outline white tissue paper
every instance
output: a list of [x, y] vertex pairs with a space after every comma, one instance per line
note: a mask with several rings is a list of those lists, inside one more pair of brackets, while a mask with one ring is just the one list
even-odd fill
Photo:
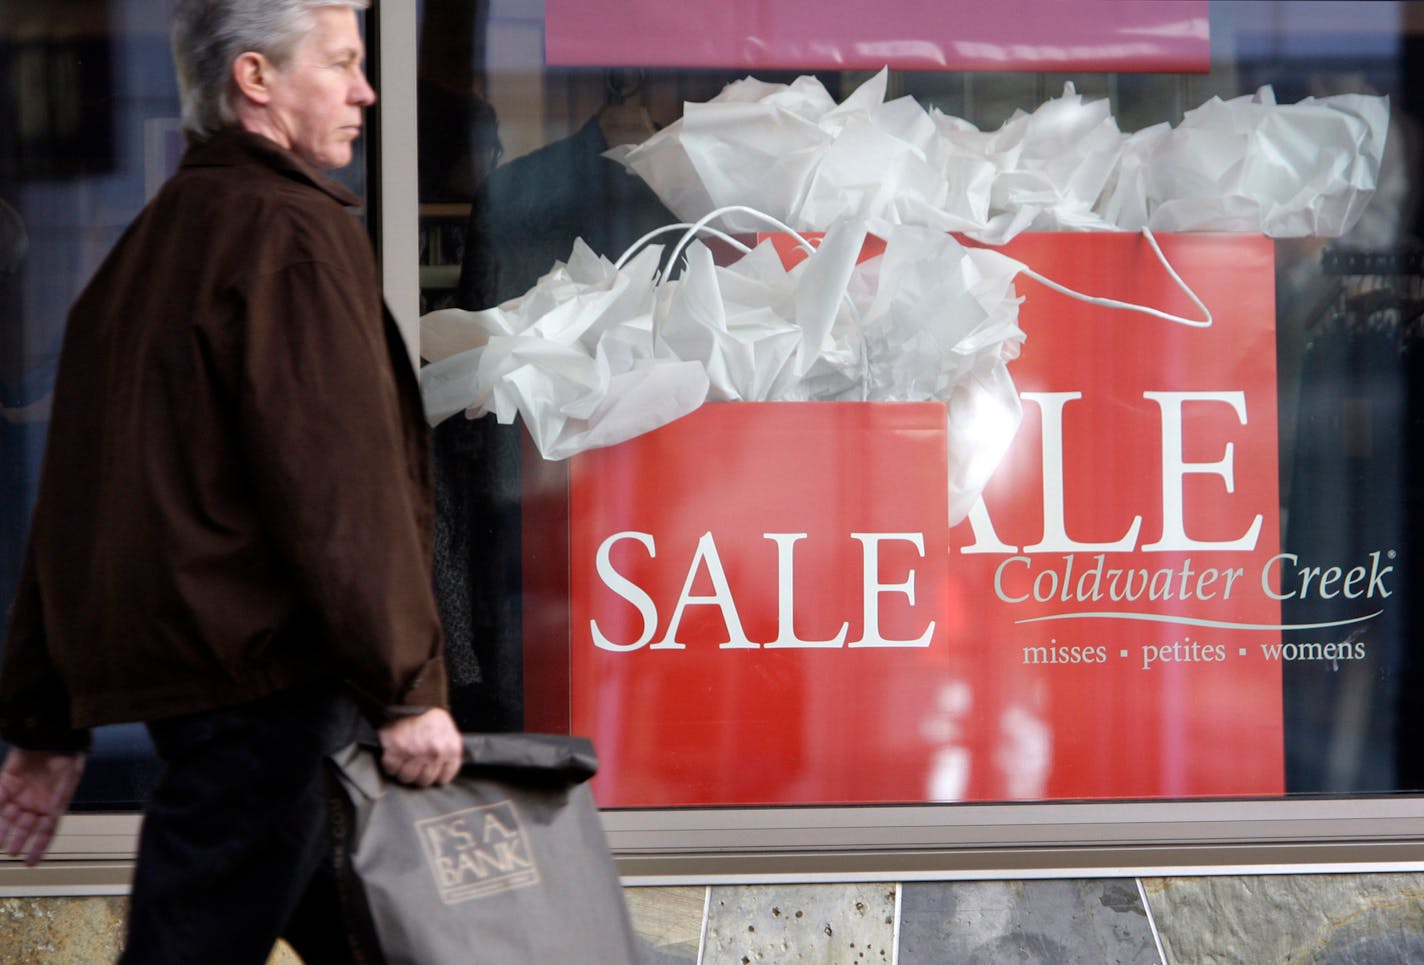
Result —
[[[821, 230], [838, 218], [852, 216], [960, 232], [986, 243], [1002, 243], [1023, 230], [1219, 230], [1263, 232], [1274, 237], [1339, 236], [1357, 220], [1377, 181], [1388, 123], [1388, 98], [1348, 94], [1277, 105], [1270, 88], [1227, 101], [1214, 100], [1187, 114], [1177, 129], [1164, 124], [1131, 134], [1120, 132], [1106, 100], [1087, 101], [1070, 85], [1031, 113], [1017, 112], [997, 130], [987, 132], [904, 97], [885, 102], [887, 73], [882, 71], [837, 105], [816, 79], [804, 76], [788, 86], [746, 79], [730, 85], [709, 102], [687, 105], [684, 116], [642, 143], [608, 152], [649, 183], [674, 213], [691, 222], [723, 206], [746, 205], [775, 216], [797, 230]], [[759, 226], [734, 213], [720, 224], [729, 231], [753, 231]]]
[[963, 518], [994, 470], [1020, 420], [1019, 400], [1006, 368], [1023, 339], [1012, 281], [1022, 266], [997, 252], [966, 248], [941, 231], [885, 224], [875, 226], [887, 243], [885, 255], [858, 262], [870, 224], [860, 218], [836, 222], [808, 258], [787, 271], [771, 243], [764, 243], [728, 266], [717, 266], [704, 244], [691, 244], [683, 273], [667, 281], [656, 278], [660, 250], [650, 246], [619, 269], [578, 243], [567, 264], [558, 264], [524, 296], [485, 311], [441, 310], [422, 318], [423, 390], [427, 414], [433, 424], [462, 411], [473, 418], [491, 412], [505, 424], [520, 416], [545, 459], [556, 459], [637, 436], [712, 401], [864, 400], [949, 402], [950, 518]]
[[1294, 104], [1276, 104], [1272, 89], [1264, 86], [1254, 94], [1225, 101], [1214, 99], [1187, 114], [1175, 130], [1161, 124], [1130, 135], [1123, 147], [1116, 183], [1104, 194], [1099, 211], [1114, 226], [1133, 229], [1146, 225], [1161, 232], [1197, 230], [1259, 232], [1275, 237], [1339, 237], [1356, 223], [1375, 190], [1384, 153], [1389, 113], [1387, 97], [1348, 94], [1306, 99]]
[[[1004, 455], [1021, 419], [1020, 399], [1008, 369], [1023, 340], [1013, 279], [1032, 269], [994, 251], [961, 246], [950, 231], [996, 245], [1025, 230], [1227, 230], [1283, 236], [1343, 234], [1360, 215], [1378, 179], [1388, 118], [1386, 98], [1344, 94], [1279, 106], [1267, 87], [1251, 97], [1212, 101], [1187, 115], [1176, 129], [1164, 124], [1125, 136], [1102, 101], [1088, 102], [1067, 85], [1063, 95], [988, 132], [905, 98], [885, 102], [887, 75], [883, 71], [838, 105], [813, 77], [787, 85], [741, 80], [639, 145], [610, 152], [645, 180], [674, 212], [691, 223], [719, 211], [716, 228], [746, 234], [766, 226], [758, 211], [802, 231], [826, 231], [810, 256], [788, 271], [769, 242], [723, 266], [702, 243], [690, 244], [677, 277], [659, 277], [660, 248], [649, 247], [616, 266], [579, 243], [525, 295], [486, 311], [443, 310], [422, 318], [423, 393], [432, 424], [463, 410], [471, 418], [492, 412], [504, 424], [521, 416], [542, 456], [554, 460], [638, 436], [712, 401], [845, 400], [944, 401], [949, 435], [949, 523], [964, 519]], [[868, 232], [886, 241], [884, 255], [859, 261]]]
[[659, 251], [649, 248], [619, 271], [578, 241], [567, 264], [559, 263], [523, 296], [479, 313], [448, 309], [427, 314], [421, 321], [422, 356], [433, 362], [422, 370], [421, 382], [427, 416], [434, 424], [463, 409], [471, 418], [491, 411], [506, 425], [520, 414], [544, 458], [556, 459], [637, 436], [691, 412], [706, 400], [707, 371], [701, 362], [653, 356], [651, 315], [658, 293], [653, 284]]

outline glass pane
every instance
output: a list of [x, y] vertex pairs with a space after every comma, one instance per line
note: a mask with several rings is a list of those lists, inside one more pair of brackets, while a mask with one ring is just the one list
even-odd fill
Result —
[[[168, 3], [95, 0], [9, 0], [0, 7], [0, 599], [13, 599], [48, 430], [48, 406], [68, 308], [128, 224], [176, 166], [183, 151], [176, 83], [168, 47]], [[143, 727], [137, 724], [100, 728], [75, 803], [76, 809], [120, 809], [138, 806], [154, 779], [156, 764]], [[358, 194], [365, 186], [360, 159], [339, 175]]]
[[[1413, 363], [1424, 295], [1418, 252], [1419, 5], [1410, 3], [1165, 3], [1187, 35], [1209, 24], [1210, 58], [1198, 71], [1103, 29], [1097, 45], [1000, 44], [998, 70], [984, 70], [984, 45], [937, 49], [974, 69], [863, 69], [851, 24], [820, 5], [781, 35], [744, 10], [699, 30], [640, 0], [601, 6], [593, 22], [562, 0], [426, 0], [419, 29], [421, 259], [426, 398], [436, 419], [437, 587], [447, 628], [456, 711], [465, 727], [572, 731], [594, 737], [604, 763], [594, 791], [604, 807], [1367, 795], [1419, 790], [1414, 647]], [[648, 233], [735, 203], [778, 212], [825, 243], [805, 267], [784, 228], [745, 213], [713, 222], [725, 231], [654, 279], [658, 258], [623, 265], [620, 285], [661, 285], [665, 301], [613, 301], [613, 264]], [[606, 61], [555, 66], [582, 30], [597, 31]], [[1160, 312], [1124, 311], [1052, 289], [1041, 280]], [[687, 64], [668, 64], [648, 38], [671, 32]], [[1013, 276], [1010, 305], [980, 297], [1002, 270]], [[527, 413], [546, 395], [566, 408], [531, 423]], [[876, 213], [864, 243], [841, 216]], [[646, 431], [598, 437], [621, 419]], [[887, 59], [924, 54], [889, 43]]]

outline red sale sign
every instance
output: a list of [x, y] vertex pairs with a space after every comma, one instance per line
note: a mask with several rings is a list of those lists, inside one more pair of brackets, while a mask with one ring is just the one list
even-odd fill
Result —
[[[1267, 657], [1297, 563], [1279, 550], [1272, 243], [1259, 236], [1183, 235], [1160, 238], [1167, 259], [1214, 313], [1211, 328], [1193, 328], [1086, 304], [1024, 280], [1020, 322], [1029, 337], [1011, 368], [1026, 414], [1007, 457], [969, 517], [951, 531], [947, 525], [944, 408], [936, 403], [713, 404], [639, 439], [575, 457], [568, 467], [567, 515], [540, 512], [525, 533], [528, 600], [567, 603], [567, 608], [528, 608], [527, 726], [592, 736], [604, 762], [594, 790], [603, 807], [1275, 795], [1283, 792], [1281, 666]], [[1128, 234], [1025, 234], [1002, 250], [1072, 289], [1191, 316], [1196, 313], [1140, 236]]]
[[1047, 0], [1001, 0], [997, 3], [932, 6], [900, 0], [870, 4], [857, 0], [735, 0], [693, 8], [650, 0], [605, 0], [597, 5], [572, 0], [545, 0], [546, 61], [552, 65], [831, 70], [866, 69], [1005, 71], [1205, 72], [1210, 66], [1207, 0], [1083, 0], [1070, 4]]

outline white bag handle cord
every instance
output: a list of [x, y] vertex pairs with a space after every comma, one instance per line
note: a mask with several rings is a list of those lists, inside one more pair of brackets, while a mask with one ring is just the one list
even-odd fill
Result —
[[[621, 269], [632, 256], [653, 238], [677, 231], [683, 231], [667, 262], [668, 267], [675, 265], [685, 249], [699, 233], [706, 233], [718, 238], [745, 254], [752, 249], [723, 231], [710, 227], [710, 222], [724, 214], [734, 212], [746, 214], [762, 220], [794, 239], [799, 246], [813, 253], [817, 247], [801, 234], [772, 216], [744, 205], [731, 205], [715, 209], [695, 222], [673, 224], [654, 229], [633, 243], [617, 260], [614, 269]], [[1138, 312], [1170, 322], [1196, 328], [1209, 328], [1213, 323], [1213, 316], [1205, 304], [1182, 278], [1165, 256], [1149, 227], [1144, 225], [1141, 230], [1158, 260], [1175, 283], [1201, 312], [1204, 318], [1194, 319], [1169, 313], [1149, 306], [1081, 293], [1058, 283], [1016, 260], [1020, 273], [1068, 297], [1110, 309]], [[861, 347], [862, 397], [867, 393], [869, 363], [859, 311], [847, 292], [842, 295], [851, 315]], [[654, 312], [652, 335], [656, 341], [658, 330], [658, 317]], [[655, 285], [662, 281], [660, 272], [654, 278]]]
[[[1155, 256], [1174, 282], [1200, 311], [1203, 317], [1195, 319], [1169, 313], [1149, 306], [1078, 292], [1052, 280], [1019, 261], [1020, 272], [1051, 289], [1072, 298], [1111, 309], [1138, 312], [1170, 322], [1196, 328], [1209, 328], [1213, 323], [1213, 317], [1209, 309], [1169, 262], [1148, 226], [1139, 229], [1150, 245]], [[750, 248], [730, 235], [710, 226], [710, 222], [726, 213], [738, 212], [758, 218], [793, 238], [799, 246], [811, 253], [816, 247], [802, 235], [774, 217], [747, 206], [732, 205], [716, 209], [695, 222], [674, 224], [655, 229], [634, 242], [615, 263], [615, 268], [622, 268], [635, 252], [659, 235], [679, 231], [684, 232], [668, 261], [669, 266], [674, 264], [697, 234], [703, 232], [719, 238], [743, 253], [749, 252]]]
[[710, 226], [710, 222], [725, 213], [738, 212], [751, 215], [764, 221], [795, 239], [799, 246], [810, 252], [815, 250], [815, 246], [802, 235], [774, 217], [747, 206], [732, 205], [716, 209], [694, 223], [677, 223], [656, 228], [633, 242], [614, 264], [615, 269], [622, 268], [638, 250], [654, 238], [664, 234], [680, 231], [684, 234], [675, 247], [668, 261], [669, 266], [674, 265], [684, 249], [701, 231], [720, 239], [744, 254], [750, 252], [751, 248], [731, 235]]
[[[657, 237], [674, 232], [695, 230], [695, 226], [689, 223], [675, 223], [653, 229], [632, 243], [614, 263], [614, 269], [621, 269], [643, 247]], [[722, 240], [744, 254], [750, 252], [750, 248], [732, 236], [714, 228], [704, 226], [701, 230]]]
[[[811, 253], [816, 252], [816, 246], [793, 228], [772, 216], [753, 208], [742, 205], [730, 205], [713, 210], [695, 222], [674, 224], [655, 229], [634, 242], [615, 262], [614, 269], [619, 269], [646, 243], [659, 235], [676, 231], [683, 231], [683, 235], [673, 249], [667, 263], [669, 269], [677, 263], [684, 250], [700, 232], [706, 232], [728, 243], [744, 254], [753, 249], [728, 234], [710, 226], [710, 222], [727, 213], [743, 213], [764, 221], [779, 231], [792, 237], [800, 247]], [[848, 307], [861, 347], [861, 389], [863, 400], [868, 392], [868, 355], [864, 347], [864, 334], [859, 310], [846, 292], [842, 297]], [[654, 312], [652, 330], [654, 341], [658, 335], [658, 315]], [[661, 271], [654, 279], [655, 285], [661, 282]]]
[[1143, 225], [1140, 232], [1145, 236], [1159, 261], [1176, 284], [1202, 313], [1204, 319], [1193, 319], [1165, 312], [1148, 306], [1102, 297], [1089, 295], [1072, 290], [1042, 275], [1020, 262], [1021, 273], [1058, 292], [1078, 300], [1108, 308], [1138, 312], [1190, 327], [1207, 328], [1213, 324], [1213, 317], [1209, 309], [1180, 276], [1167, 259], [1149, 228]]

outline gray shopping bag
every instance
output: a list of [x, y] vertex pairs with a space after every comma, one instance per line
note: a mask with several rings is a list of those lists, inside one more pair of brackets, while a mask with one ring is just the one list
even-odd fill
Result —
[[379, 768], [376, 748], [356, 743], [332, 756], [347, 802], [336, 801], [334, 831], [344, 885], [357, 895], [363, 890], [370, 915], [357, 929], [378, 943], [388, 965], [434, 965], [484, 963], [627, 965], [639, 959], [615, 867], [586, 781], [598, 768], [593, 746], [587, 739], [542, 735], [465, 735], [466, 762], [458, 778], [447, 786], [418, 789], [388, 779]]

